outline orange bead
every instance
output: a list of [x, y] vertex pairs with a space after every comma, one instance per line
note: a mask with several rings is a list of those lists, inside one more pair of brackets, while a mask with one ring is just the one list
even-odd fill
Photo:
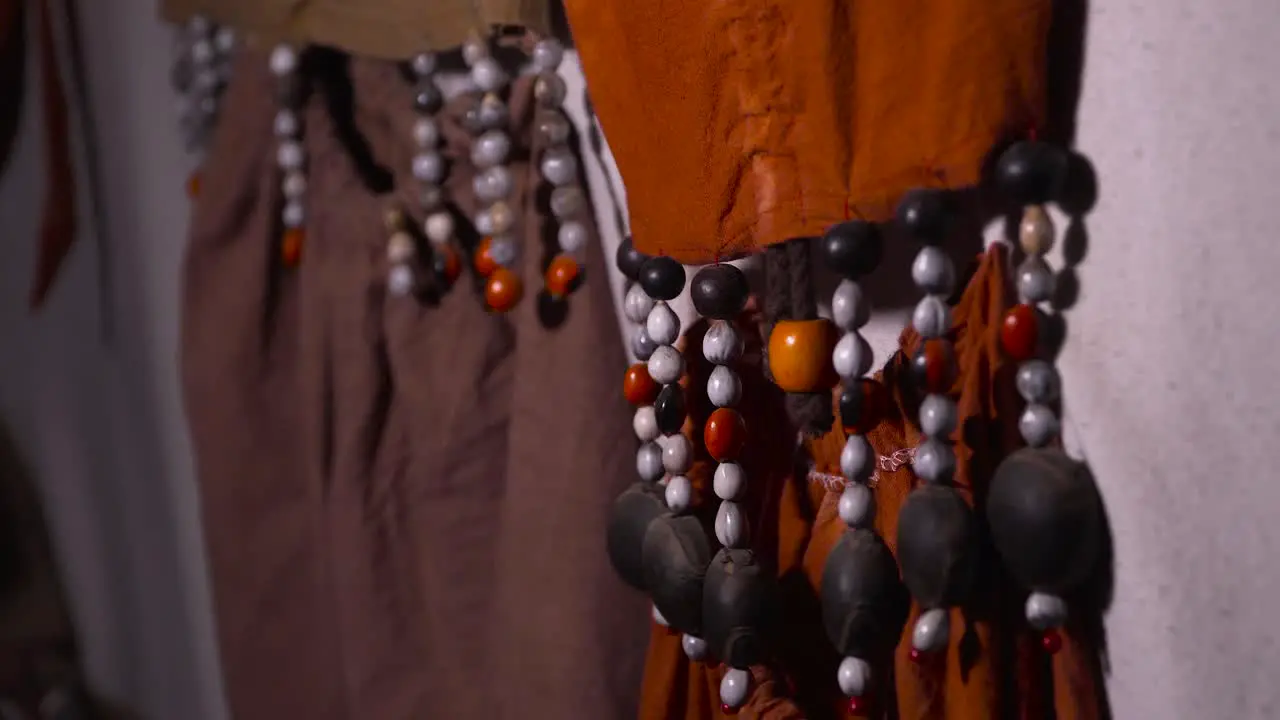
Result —
[[728, 408], [718, 408], [709, 415], [704, 428], [704, 444], [709, 454], [719, 462], [730, 461], [738, 456], [745, 444], [746, 438], [746, 426], [743, 417], [735, 410]]
[[201, 178], [199, 171], [193, 171], [188, 178], [186, 186], [186, 190], [188, 197], [194, 199], [199, 195]]
[[573, 291], [581, 270], [579, 263], [572, 257], [566, 254], [559, 254], [552, 261], [547, 269], [544, 278], [547, 292], [554, 297], [562, 297]]
[[768, 352], [769, 367], [775, 384], [785, 391], [800, 393], [820, 392], [828, 390], [839, 381], [831, 362], [831, 355], [838, 337], [834, 325], [826, 319], [811, 320], [784, 320], [776, 323], [769, 337]]
[[286, 267], [295, 267], [300, 263], [305, 242], [305, 231], [300, 228], [287, 228], [283, 234], [280, 245], [281, 260]]
[[1009, 358], [1018, 362], [1029, 360], [1035, 356], [1039, 341], [1039, 323], [1035, 308], [1028, 304], [1019, 304], [1009, 309], [1004, 318], [1000, 330], [1001, 347]]
[[476, 248], [475, 254], [473, 260], [473, 264], [476, 271], [481, 277], [487, 277], [494, 273], [500, 266], [494, 259], [491, 252], [492, 239], [488, 237], [484, 237]]
[[437, 251], [443, 253], [443, 268], [444, 278], [447, 283], [451, 285], [457, 280], [461, 273], [461, 260], [458, 251], [451, 245], [445, 245]]
[[513, 308], [519, 301], [522, 295], [522, 284], [519, 278], [511, 271], [505, 268], [498, 267], [489, 274], [485, 288], [485, 302], [490, 311], [505, 312]]
[[629, 367], [624, 378], [624, 397], [632, 404], [638, 406], [652, 404], [661, 388], [651, 377], [647, 368], [647, 363], [636, 363]]

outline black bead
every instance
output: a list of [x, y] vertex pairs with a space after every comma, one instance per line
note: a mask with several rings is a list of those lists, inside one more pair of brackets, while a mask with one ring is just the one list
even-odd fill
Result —
[[1061, 189], [1068, 162], [1067, 154], [1061, 149], [1047, 143], [1032, 141], [1021, 141], [1011, 146], [1001, 154], [996, 166], [996, 181], [1000, 190], [1011, 202], [1021, 205], [1042, 204], [1057, 198]]
[[428, 81], [420, 84], [415, 88], [414, 99], [414, 105], [416, 110], [421, 113], [433, 114], [439, 111], [443, 105], [443, 96], [440, 90], [432, 83]]
[[886, 545], [869, 529], [846, 531], [829, 554], [823, 569], [820, 592], [824, 626], [829, 639], [842, 656], [874, 657], [894, 646], [900, 637], [909, 606], [909, 598], [899, 579], [898, 566]]
[[627, 237], [620, 244], [616, 252], [615, 261], [616, 266], [623, 275], [633, 281], [639, 281], [641, 268], [649, 257], [635, 248], [631, 238]]
[[703, 268], [695, 274], [690, 289], [691, 298], [697, 312], [704, 317], [718, 319], [733, 319], [745, 308], [750, 290], [749, 284], [745, 274], [735, 266], [728, 264], [715, 264]]
[[861, 383], [847, 383], [842, 386], [838, 404], [841, 423], [845, 428], [857, 427], [861, 421], [865, 403], [865, 393]]
[[647, 294], [653, 299], [668, 301], [674, 299], [680, 295], [684, 288], [686, 276], [685, 270], [682, 264], [667, 256], [649, 257], [642, 265], [637, 279]]
[[922, 188], [908, 191], [899, 202], [895, 214], [896, 222], [917, 240], [927, 243], [936, 243], [944, 240], [947, 229], [948, 207], [946, 194], [943, 190]]
[[606, 529], [607, 554], [615, 571], [629, 585], [639, 590], [646, 590], [642, 557], [644, 539], [650, 523], [668, 511], [660, 488], [652, 483], [637, 482], [628, 487], [614, 502], [611, 508]]
[[702, 609], [704, 632], [703, 636], [711, 652], [729, 667], [745, 668], [763, 661], [765, 653], [763, 639], [766, 622], [775, 615], [773, 608], [775, 598], [773, 575], [756, 560], [754, 553], [750, 550], [721, 548], [707, 568], [704, 583]]
[[993, 541], [1005, 564], [1019, 582], [1032, 589], [1060, 594], [1072, 591], [1086, 580], [1097, 564], [1104, 534], [1100, 496], [1086, 469], [1059, 449], [1020, 449], [1001, 462], [991, 480], [986, 503], [986, 516]]
[[940, 485], [922, 485], [910, 494], [898, 513], [897, 555], [904, 583], [922, 607], [945, 607], [961, 603], [972, 587], [977, 561], [976, 525], [971, 508], [953, 488]]
[[664, 386], [655, 399], [653, 404], [657, 425], [660, 431], [665, 434], [679, 433], [686, 417], [686, 404], [683, 389], [678, 383], [672, 383]]
[[704, 581], [712, 555], [712, 545], [700, 521], [693, 515], [676, 516], [666, 513], [650, 523], [644, 537], [642, 556], [644, 584], [652, 598], [654, 605], [667, 621], [669, 626], [677, 631], [700, 636], [703, 628], [703, 609]]
[[871, 223], [860, 221], [851, 221], [831, 226], [820, 240], [820, 251], [824, 262], [829, 269], [847, 278], [854, 279], [861, 277], [875, 270], [881, 260], [883, 252], [883, 242], [879, 228]]

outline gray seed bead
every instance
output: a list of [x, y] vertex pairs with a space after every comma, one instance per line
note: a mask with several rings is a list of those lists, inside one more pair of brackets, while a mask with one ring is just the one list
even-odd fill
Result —
[[940, 296], [934, 295], [927, 295], [919, 301], [913, 312], [912, 319], [912, 326], [925, 340], [943, 337], [951, 328], [951, 314], [950, 309]]
[[435, 149], [438, 145], [440, 141], [440, 133], [438, 124], [434, 118], [429, 116], [416, 118], [413, 128], [413, 138], [418, 148], [425, 150]]
[[864, 375], [871, 369], [874, 358], [873, 352], [867, 341], [859, 333], [853, 332], [844, 335], [837, 343], [833, 351], [832, 360], [834, 368], [838, 375], [846, 381], [855, 379]]
[[509, 118], [509, 109], [499, 96], [491, 94], [485, 94], [476, 110], [476, 121], [480, 130], [490, 130], [505, 127]]
[[1049, 253], [1055, 244], [1055, 228], [1051, 217], [1043, 206], [1037, 205], [1032, 205], [1025, 208], [1019, 225], [1019, 242], [1024, 252], [1032, 256], [1040, 256]]
[[736, 548], [743, 542], [745, 533], [744, 520], [741, 509], [735, 501], [722, 501], [719, 506], [714, 523], [715, 534], [721, 545], [728, 548]]
[[281, 142], [277, 150], [277, 162], [280, 168], [286, 171], [294, 171], [301, 170], [305, 160], [305, 153], [301, 144], [294, 140], [286, 140]]
[[667, 505], [673, 512], [678, 513], [682, 512], [690, 506], [692, 495], [691, 483], [688, 478], [682, 475], [677, 475], [670, 478], [667, 483], [664, 494]]
[[687, 472], [692, 465], [693, 455], [692, 444], [688, 438], [680, 434], [664, 436], [663, 445], [663, 462], [665, 470], [672, 475], [681, 475]]
[[443, 158], [438, 152], [428, 152], [415, 155], [412, 162], [412, 171], [415, 178], [421, 182], [434, 184], [438, 184], [444, 179], [445, 171], [445, 163]]
[[1030, 447], [1043, 447], [1059, 433], [1059, 421], [1052, 409], [1045, 405], [1039, 404], [1030, 404], [1025, 408], [1018, 421], [1019, 430], [1023, 438]]
[[557, 219], [564, 220], [578, 215], [583, 209], [586, 203], [585, 196], [581, 188], [577, 186], [558, 187], [552, 191], [550, 198], [550, 209]]
[[272, 51], [269, 58], [269, 64], [271, 72], [278, 77], [282, 77], [291, 73], [297, 69], [298, 59], [297, 53], [291, 46], [285, 45], [277, 45]]
[[936, 439], [930, 438], [921, 443], [916, 449], [912, 463], [913, 472], [923, 481], [933, 483], [944, 483], [950, 480], [956, 468], [956, 457], [950, 444]]
[[854, 331], [866, 325], [870, 316], [870, 305], [866, 300], [860, 284], [850, 279], [844, 279], [839, 284], [832, 297], [831, 305], [832, 319], [838, 327], [845, 331]]
[[408, 265], [402, 264], [392, 266], [389, 270], [387, 281], [388, 292], [396, 296], [406, 296], [414, 291], [415, 281], [413, 270]]
[[549, 182], [557, 187], [570, 185], [577, 180], [577, 161], [573, 154], [566, 149], [561, 148], [549, 151], [544, 154], [539, 167], [543, 177]]
[[656, 304], [655, 300], [646, 294], [640, 284], [636, 283], [628, 287], [624, 300], [623, 307], [626, 318], [633, 323], [646, 323], [649, 314]]
[[670, 624], [655, 605], [652, 610], [652, 616], [655, 623], [663, 627], [668, 627]]
[[218, 52], [225, 55], [234, 49], [236, 42], [236, 35], [234, 29], [227, 27], [220, 27], [216, 32], [214, 36], [214, 43]]
[[717, 365], [729, 365], [736, 361], [741, 355], [743, 351], [743, 340], [733, 325], [724, 321], [716, 321], [711, 324], [704, 335], [702, 343], [703, 356], [710, 362]]
[[212, 29], [213, 25], [211, 20], [207, 17], [203, 15], [194, 15], [187, 21], [187, 30], [190, 35], [195, 36], [207, 35]]
[[1019, 395], [1028, 403], [1047, 404], [1057, 399], [1060, 391], [1060, 377], [1054, 366], [1045, 360], [1034, 359], [1020, 364], [1017, 371], [1015, 383]]
[[681, 643], [683, 651], [688, 658], [695, 661], [703, 660], [707, 655], [708, 646], [705, 640], [688, 634], [683, 634]]
[[492, 202], [505, 198], [511, 193], [513, 186], [513, 179], [508, 168], [504, 166], [495, 166], [482, 171], [473, 178], [473, 190], [478, 198], [483, 202]]
[[921, 652], [932, 652], [942, 649], [948, 641], [950, 632], [949, 623], [949, 612], [945, 609], [935, 608], [923, 612], [918, 618], [912, 632], [912, 647]]
[[560, 225], [557, 231], [557, 241], [561, 250], [570, 254], [576, 254], [582, 251], [586, 246], [588, 234], [586, 228], [582, 223], [575, 221], [569, 221]]
[[455, 228], [453, 215], [447, 211], [440, 211], [429, 214], [425, 219], [423, 225], [425, 235], [432, 244], [437, 245], [449, 242], [453, 237]]
[[659, 344], [647, 361], [647, 368], [653, 380], [661, 385], [677, 382], [683, 373], [684, 369], [684, 364], [682, 356], [674, 347], [664, 344]]
[[713, 489], [717, 497], [722, 500], [733, 501], [739, 496], [745, 483], [745, 474], [741, 466], [736, 463], [719, 463], [713, 474]]
[[292, 138], [298, 135], [300, 128], [300, 124], [296, 113], [290, 110], [284, 109], [277, 112], [273, 123], [275, 136], [278, 138]]
[[511, 267], [515, 262], [519, 254], [518, 247], [515, 241], [509, 236], [501, 236], [493, 238], [490, 244], [489, 252], [491, 257], [495, 263], [503, 267]]
[[842, 475], [849, 480], [861, 480], [866, 478], [874, 467], [875, 452], [864, 435], [853, 434], [848, 436], [840, 455], [840, 466]]
[[565, 52], [562, 43], [553, 38], [543, 38], [535, 44], [531, 54], [532, 65], [538, 70], [544, 72], [556, 70], [562, 62]]
[[1056, 285], [1056, 277], [1053, 271], [1042, 257], [1036, 256], [1028, 256], [1020, 265], [1016, 272], [1016, 286], [1018, 294], [1025, 303], [1038, 303], [1048, 301], [1053, 295]]
[[666, 302], [658, 301], [646, 318], [646, 329], [650, 338], [660, 345], [673, 345], [679, 337], [681, 326], [680, 318], [669, 306]]
[[287, 173], [282, 183], [282, 192], [285, 198], [291, 200], [296, 200], [301, 198], [306, 194], [307, 186], [307, 182], [305, 174], [296, 171]]
[[567, 95], [567, 87], [564, 79], [554, 72], [541, 72], [535, 80], [534, 89], [535, 100], [544, 108], [553, 109], [561, 107]]
[[411, 236], [404, 232], [395, 232], [389, 239], [387, 249], [387, 258], [390, 263], [395, 264], [404, 263], [414, 256], [416, 252], [413, 240]]
[[651, 359], [658, 346], [648, 335], [647, 332], [643, 326], [638, 326], [633, 330], [631, 347], [633, 355], [640, 361], [646, 361]]
[[838, 515], [843, 522], [850, 527], [857, 528], [869, 525], [873, 518], [874, 501], [872, 492], [869, 487], [861, 483], [848, 483], [838, 500]]
[[[210, 68], [204, 68], [195, 73], [194, 78], [194, 84], [199, 91], [209, 93], [221, 83], [222, 79], [216, 68], [208, 67]], [[216, 109], [216, 99], [212, 97], [206, 97], [200, 101], [201, 110], [207, 114], [212, 114]]]
[[655, 442], [646, 442], [637, 450], [636, 465], [637, 471], [641, 479], [647, 482], [655, 482], [664, 476], [664, 471], [662, 460], [662, 448]]
[[213, 45], [211, 41], [207, 39], [202, 39], [192, 43], [190, 48], [191, 60], [194, 64], [201, 65], [209, 64], [213, 60], [215, 53]]
[[543, 113], [536, 121], [536, 132], [542, 143], [548, 146], [559, 146], [567, 142], [570, 134], [570, 126], [568, 121], [561, 113]]
[[738, 708], [746, 702], [749, 693], [750, 683], [750, 675], [745, 669], [731, 668], [724, 674], [719, 687], [719, 693], [722, 703], [732, 708]]
[[480, 60], [489, 56], [489, 49], [487, 44], [482, 38], [472, 37], [465, 41], [462, 46], [462, 53], [465, 64], [470, 67], [478, 63]]
[[1067, 618], [1068, 610], [1066, 602], [1060, 597], [1048, 593], [1033, 592], [1028, 596], [1025, 606], [1025, 615], [1030, 625], [1037, 630], [1045, 630], [1060, 627], [1064, 624]]
[[489, 130], [475, 138], [470, 151], [470, 156], [473, 164], [480, 169], [496, 166], [506, 161], [511, 148], [511, 140], [507, 133], [500, 130]]
[[947, 396], [938, 394], [930, 394], [922, 401], [919, 412], [919, 419], [922, 432], [928, 437], [943, 438], [954, 432], [957, 426], [957, 407], [955, 402]]
[[633, 430], [639, 440], [646, 443], [654, 441], [659, 437], [660, 433], [656, 419], [656, 410], [651, 406], [640, 406], [633, 416]]
[[495, 201], [485, 211], [490, 230], [483, 234], [492, 235], [505, 234], [513, 228], [515, 221], [515, 213], [505, 201]]
[[437, 56], [433, 53], [421, 53], [414, 56], [412, 60], [412, 71], [420, 78], [430, 75], [435, 72], [437, 65]]
[[842, 660], [837, 673], [838, 684], [843, 694], [849, 697], [861, 697], [866, 695], [871, 682], [872, 670], [869, 663], [859, 658], [847, 657]]
[[734, 407], [741, 399], [742, 388], [741, 380], [732, 369], [725, 365], [716, 365], [707, 379], [707, 397], [717, 407]]
[[950, 294], [954, 288], [955, 280], [955, 272], [954, 265], [951, 259], [943, 250], [936, 246], [926, 246], [917, 254], [912, 264], [911, 272], [913, 280], [917, 287], [927, 293], [946, 296]]
[[281, 217], [283, 225], [289, 228], [295, 228], [302, 227], [305, 221], [305, 209], [301, 202], [294, 200], [286, 202], [283, 208]]
[[509, 79], [506, 72], [494, 57], [479, 57], [471, 67], [470, 76], [480, 90], [487, 93], [491, 93], [499, 91], [505, 87]]

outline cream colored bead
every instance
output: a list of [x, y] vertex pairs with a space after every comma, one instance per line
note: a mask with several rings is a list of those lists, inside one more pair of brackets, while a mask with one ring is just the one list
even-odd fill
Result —
[[394, 264], [402, 263], [407, 261], [415, 254], [416, 250], [413, 239], [407, 232], [401, 231], [397, 231], [391, 235], [388, 242], [387, 251], [387, 255], [388, 261]]
[[1055, 230], [1053, 221], [1043, 205], [1029, 205], [1025, 207], [1019, 227], [1019, 241], [1023, 251], [1030, 255], [1040, 256], [1047, 254], [1054, 247], [1055, 235]]

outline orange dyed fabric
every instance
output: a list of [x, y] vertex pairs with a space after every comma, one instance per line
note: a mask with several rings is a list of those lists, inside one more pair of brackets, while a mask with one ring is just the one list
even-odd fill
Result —
[[[839, 422], [828, 435], [805, 443], [792, 458], [780, 392], [761, 376], [757, 339], [738, 367], [744, 379], [744, 409], [751, 438], [771, 438], [774, 442], [751, 442], [743, 461], [749, 472], [751, 494], [746, 500], [754, 547], [778, 566], [781, 599], [780, 626], [770, 639], [771, 666], [752, 668], [757, 681], [752, 697], [736, 717], [786, 720], [861, 717], [850, 714], [834, 680], [839, 660], [821, 628], [817, 593], [827, 555], [846, 528], [837, 515], [839, 457], [846, 435]], [[1057, 717], [1062, 720], [1094, 720], [1105, 716], [1098, 657], [1091, 642], [1098, 615], [1078, 605], [1059, 654], [1047, 656], [1021, 616], [1025, 593], [1001, 573], [993, 550], [986, 548], [979, 591], [963, 609], [953, 610], [951, 647], [937, 660], [919, 666], [908, 659], [910, 626], [919, 608], [913, 609], [894, 657], [876, 662], [876, 684], [867, 718], [963, 720]], [[998, 351], [999, 318], [1010, 303], [1005, 250], [999, 247], [987, 253], [955, 309], [954, 339], [961, 372], [955, 388], [963, 431], [957, 441], [958, 485], [967, 498], [981, 497], [997, 462], [1020, 445], [1015, 422], [1019, 403], [1011, 384], [1011, 366]], [[679, 635], [657, 625], [653, 626], [639, 717], [643, 720], [724, 720], [717, 693], [724, 667], [688, 661], [681, 650]], [[894, 408], [869, 436], [880, 458], [875, 481], [877, 530], [894, 550], [898, 510], [917, 481], [910, 470], [909, 451], [920, 441], [915, 400], [902, 390], [906, 353], [919, 343], [918, 337], [908, 329], [880, 378], [894, 391]], [[716, 502], [708, 484], [713, 463], [704, 456], [690, 474], [703, 504]], [[686, 352], [692, 387], [699, 387], [709, 369], [696, 352]], [[700, 426], [707, 409], [694, 408], [688, 430]], [[699, 349], [702, 326], [692, 329], [686, 347]]]
[[703, 263], [798, 237], [819, 235], [828, 225], [853, 217], [884, 220], [902, 193], [916, 186], [961, 187], [976, 183], [988, 152], [1003, 139], [1042, 124], [1045, 102], [1045, 58], [1052, 0], [603, 0], [566, 0], [567, 12], [595, 108], [624, 181], [636, 247], [650, 254], [665, 253], [687, 263]]

